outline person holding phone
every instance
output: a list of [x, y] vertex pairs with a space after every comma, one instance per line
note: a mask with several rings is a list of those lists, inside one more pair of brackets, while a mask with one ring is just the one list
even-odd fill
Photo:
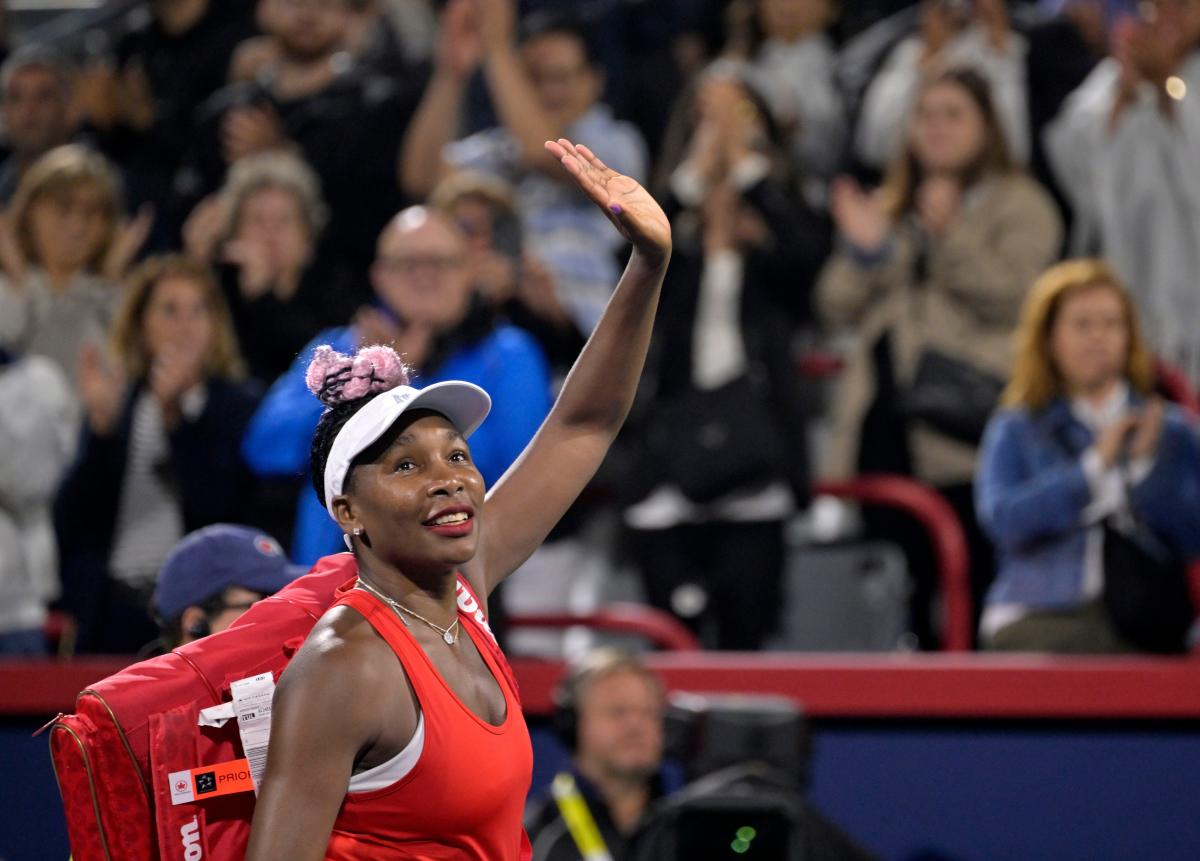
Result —
[[980, 638], [990, 649], [1106, 653], [1138, 651], [1114, 624], [1103, 601], [1112, 564], [1109, 528], [1128, 535], [1139, 529], [1180, 564], [1200, 555], [1200, 451], [1193, 426], [1178, 409], [1153, 397], [1153, 367], [1130, 295], [1109, 265], [1099, 260], [1070, 260], [1050, 268], [1031, 288], [1016, 335], [1018, 354], [1015, 372], [1003, 397], [1006, 408], [992, 417], [982, 447], [976, 484], [978, 517], [998, 548], [998, 574], [986, 600]]
[[[294, 476], [306, 470], [312, 434], [323, 408], [309, 393], [304, 374], [317, 346], [327, 344], [342, 352], [378, 344], [394, 347], [417, 372], [418, 386], [453, 378], [481, 385], [497, 398], [497, 407], [472, 439], [473, 458], [489, 485], [499, 479], [528, 442], [550, 408], [550, 372], [544, 352], [527, 332], [497, 319], [473, 289], [464, 238], [457, 224], [438, 210], [414, 206], [399, 213], [381, 233], [370, 273], [374, 302], [360, 309], [348, 325], [323, 330], [302, 350], [288, 371], [273, 385], [251, 423], [243, 444], [244, 458], [258, 476]], [[342, 549], [341, 533], [312, 493], [301, 492], [295, 525], [292, 557], [300, 564], [310, 564], [322, 555]]]
[[462, 171], [450, 175], [439, 183], [430, 196], [429, 205], [442, 211], [457, 223], [465, 238], [467, 247], [467, 263], [475, 289], [499, 315], [532, 335], [547, 353], [555, 379], [564, 378], [586, 341], [586, 333], [581, 331], [558, 295], [557, 283], [549, 267], [527, 248], [514, 186], [502, 179], [468, 171]]

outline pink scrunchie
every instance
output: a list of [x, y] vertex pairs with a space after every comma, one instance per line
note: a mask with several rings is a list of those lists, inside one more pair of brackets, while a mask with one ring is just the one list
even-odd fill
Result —
[[332, 407], [411, 383], [409, 373], [399, 355], [390, 347], [378, 345], [363, 347], [353, 357], [337, 352], [327, 344], [316, 349], [305, 375], [307, 387], [322, 403]]

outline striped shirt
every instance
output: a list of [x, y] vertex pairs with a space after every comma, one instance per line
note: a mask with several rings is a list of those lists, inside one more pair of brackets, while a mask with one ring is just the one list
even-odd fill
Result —
[[[117, 580], [136, 587], [153, 582], [169, 552], [184, 535], [183, 510], [171, 464], [170, 444], [159, 403], [149, 391], [142, 390], [134, 407], [129, 440], [129, 447], [119, 500], [115, 534], [109, 565], [111, 575]], [[193, 418], [203, 411], [206, 395], [203, 389], [197, 388], [185, 394], [182, 400], [182, 411], [186, 417]]]

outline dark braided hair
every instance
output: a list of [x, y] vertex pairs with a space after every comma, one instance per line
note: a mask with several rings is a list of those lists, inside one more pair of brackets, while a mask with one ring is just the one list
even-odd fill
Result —
[[315, 430], [310, 449], [310, 479], [323, 506], [327, 504], [324, 489], [324, 474], [330, 452], [338, 434], [349, 420], [379, 394], [410, 382], [408, 370], [398, 355], [390, 347], [372, 346], [362, 348], [353, 356], [342, 355], [326, 345], [316, 349], [306, 373], [306, 383], [310, 391], [329, 407], [322, 415]]
[[[323, 413], [314, 432], [310, 449], [310, 480], [322, 505], [326, 505], [324, 485], [324, 476], [326, 464], [335, 439], [348, 420], [374, 399], [375, 394], [351, 401], [344, 402], [328, 409]], [[350, 473], [347, 474], [345, 486], [349, 485]]]

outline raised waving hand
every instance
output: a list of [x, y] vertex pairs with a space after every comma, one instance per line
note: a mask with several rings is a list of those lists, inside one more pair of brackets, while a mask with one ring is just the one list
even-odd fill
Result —
[[602, 209], [617, 229], [651, 265], [659, 265], [669, 259], [671, 248], [671, 229], [668, 219], [659, 204], [638, 182], [607, 167], [588, 147], [561, 138], [556, 141], [546, 141], [545, 148], [559, 160], [583, 192]]

